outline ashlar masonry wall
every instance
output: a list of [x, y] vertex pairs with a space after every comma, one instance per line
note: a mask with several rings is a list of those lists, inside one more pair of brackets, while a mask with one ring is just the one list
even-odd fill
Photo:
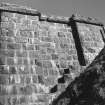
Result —
[[[0, 105], [48, 105], [52, 98], [62, 92], [65, 87], [65, 84], [59, 84], [57, 79], [62, 76], [63, 69], [70, 68], [70, 72], [71, 80], [81, 72], [84, 70], [82, 69], [91, 63], [91, 62], [104, 46], [104, 31], [103, 24], [97, 22], [90, 19], [86, 20], [82, 18], [72, 17], [71, 18], [65, 17], [46, 16], [35, 10], [28, 8], [18, 6], [6, 3], [1, 3], [0, 6]], [[58, 83], [57, 93], [50, 93], [50, 89]]]
[[[105, 40], [105, 32], [103, 24], [96, 21], [96, 19], [86, 18], [78, 16], [72, 16], [71, 20], [71, 24], [73, 32], [74, 36], [73, 34], [75, 40], [76, 40], [75, 42], [77, 47], [76, 47], [78, 51], [78, 56], [80, 56], [80, 55], [83, 57], [78, 57], [80, 58], [80, 63], [81, 65], [85, 65], [88, 66], [93, 60], [101, 50], [103, 48]], [[82, 47], [79, 49], [77, 48]], [[81, 52], [82, 54], [83, 52], [83, 56], [82, 55]], [[83, 61], [81, 61], [82, 58]]]

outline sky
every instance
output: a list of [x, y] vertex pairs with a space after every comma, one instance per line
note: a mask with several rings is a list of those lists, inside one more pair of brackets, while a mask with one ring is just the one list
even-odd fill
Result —
[[47, 15], [51, 14], [53, 15], [69, 17], [76, 13], [82, 16], [97, 18], [97, 19], [105, 24], [105, 0], [0, 0], [0, 2], [6, 2], [15, 4], [25, 6], [30, 7], [39, 11], [44, 14], [48, 14]]

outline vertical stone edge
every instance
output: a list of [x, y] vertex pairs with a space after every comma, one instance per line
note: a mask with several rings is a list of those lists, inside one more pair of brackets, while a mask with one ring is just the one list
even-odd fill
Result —
[[105, 29], [104, 24], [102, 27], [101, 25], [103, 32], [100, 30], [100, 32], [101, 32], [104, 43], [105, 43]]
[[82, 47], [79, 36], [78, 28], [76, 24], [76, 22], [73, 18], [73, 15], [70, 19], [69, 25], [71, 26], [72, 32], [72, 33], [74, 40], [77, 52], [79, 62], [81, 66], [86, 66], [85, 56], [84, 58], [84, 56]]

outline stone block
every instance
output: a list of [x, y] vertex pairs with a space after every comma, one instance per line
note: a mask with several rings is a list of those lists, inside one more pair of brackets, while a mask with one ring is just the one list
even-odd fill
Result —
[[46, 54], [47, 53], [45, 48], [42, 48], [38, 51], [40, 51], [40, 54]]
[[63, 92], [65, 90], [66, 86], [63, 84], [59, 84], [58, 87], [58, 91]]
[[29, 65], [23, 66], [24, 65], [20, 66], [22, 65], [18, 66], [18, 70], [17, 68], [19, 74], [29, 74], [30, 70], [29, 72], [30, 68], [29, 70]]
[[13, 75], [9, 75], [8, 82], [9, 80], [9, 84], [15, 84], [15, 79]]
[[42, 47], [48, 48], [46, 47], [52, 47], [52, 44], [49, 42], [46, 43], [46, 42], [42, 43], [39, 45]]
[[58, 32], [58, 37], [65, 37], [65, 36], [64, 32]]
[[15, 42], [18, 43], [27, 43], [28, 41], [27, 37], [20, 37], [16, 36], [15, 38]]
[[47, 86], [51, 86], [55, 84], [55, 76], [49, 76], [46, 78], [45, 78], [44, 82], [45, 80], [45, 85]]
[[2, 14], [3, 18], [4, 17], [12, 18], [14, 14], [12, 13], [3, 11]]
[[30, 65], [29, 68], [30, 73], [32, 74], [36, 74], [35, 67], [35, 65]]
[[38, 75], [38, 81], [40, 84], [44, 84], [44, 76], [42, 75]]
[[1, 85], [0, 86], [0, 94], [2, 97], [6, 95], [8, 95], [7, 88], [7, 86]]
[[14, 29], [14, 25], [13, 21], [10, 20], [6, 22], [1, 22], [1, 26], [2, 28], [6, 28], [10, 30]]
[[17, 65], [23, 65], [23, 61], [22, 57], [20, 58], [21, 57], [17, 57]]
[[13, 97], [9, 96], [7, 97], [6, 98], [6, 104], [8, 105], [12, 105], [12, 98]]
[[68, 29], [66, 28], [60, 28], [59, 30], [60, 32], [64, 32], [64, 33], [68, 32]]
[[67, 61], [63, 60], [60, 60], [59, 63], [60, 63], [60, 67], [63, 68], [67, 68]]
[[30, 44], [34, 44], [34, 39], [32, 38], [28, 38], [28, 43]]
[[28, 98], [27, 97], [23, 95], [24, 96], [19, 96], [19, 104], [22, 105], [20, 104], [25, 104], [26, 105], [28, 101]]
[[31, 45], [27, 45], [27, 50], [34, 50], [34, 45], [30, 44]]
[[5, 57], [6, 53], [6, 50], [2, 49], [1, 51], [0, 49], [0, 55], [3, 56], [4, 55]]
[[0, 55], [2, 55], [6, 57], [14, 57], [15, 53], [14, 50], [10, 50], [2, 49], [0, 51]]
[[54, 76], [58, 76], [59, 74], [60, 73], [56, 70], [52, 71], [54, 72]]
[[38, 59], [35, 59], [35, 65], [41, 67], [43, 66], [42, 61]]
[[38, 95], [37, 97], [37, 101], [40, 102], [48, 102], [48, 96], [46, 95]]
[[35, 63], [34, 59], [29, 59], [29, 63], [30, 65], [34, 65]]
[[15, 23], [21, 23], [22, 19], [26, 18], [25, 17], [25, 15], [16, 13], [15, 14], [14, 13], [15, 17], [14, 19]]
[[19, 86], [18, 89], [18, 94], [23, 95], [25, 95], [25, 89], [24, 84], [23, 86]]
[[49, 87], [47, 87], [44, 85], [40, 85], [36, 88], [38, 88], [37, 91], [38, 89], [38, 93], [42, 94], [46, 94], [49, 93]]
[[16, 95], [15, 97], [12, 97], [11, 101], [12, 105], [18, 105], [19, 103], [19, 99]]
[[23, 61], [23, 65], [29, 65], [29, 60], [26, 58], [24, 58]]
[[33, 40], [33, 44], [39, 44], [40, 42], [38, 38], [34, 38]]
[[47, 61], [43, 61], [43, 67], [46, 68], [52, 68], [52, 63], [51, 62], [46, 60]]
[[[38, 93], [37, 84], [32, 84], [32, 87], [33, 87], [33, 93], [32, 92], [33, 102], [37, 101], [35, 100], [36, 99], [36, 96], [35, 96], [37, 92]], [[34, 97], [35, 96], [35, 97]]]
[[12, 43], [8, 43], [7, 45], [7, 49], [10, 49], [8, 50], [13, 49], [20, 49], [21, 47], [21, 45], [20, 44]]
[[39, 17], [37, 16], [32, 16], [28, 15], [27, 18], [28, 19], [32, 20], [33, 21], [39, 21]]
[[16, 84], [20, 84], [21, 82], [21, 76], [19, 75], [11, 75], [13, 74], [9, 75], [9, 79], [7, 80], [9, 80], [9, 84], [13, 84], [11, 85]]
[[7, 60], [7, 64], [10, 65], [15, 65], [16, 64], [14, 58], [12, 58], [8, 57]]
[[36, 52], [37, 51], [40, 50], [40, 45], [36, 44], [35, 47]]
[[15, 38], [13, 37], [8, 37], [10, 36], [6, 37], [6, 42], [13, 43], [15, 42]]
[[53, 48], [49, 47], [47, 49], [47, 53], [52, 54], [56, 52], [57, 51]]
[[26, 43], [22, 43], [22, 50], [27, 50], [28, 48], [28, 44]]
[[31, 84], [31, 75], [26, 75], [25, 78], [25, 83], [27, 84]]
[[20, 75], [20, 82], [23, 86], [25, 83], [25, 75]]
[[48, 68], [49, 76], [55, 76], [55, 72], [54, 72], [53, 68], [50, 68], [49, 70]]
[[9, 69], [8, 71], [9, 67], [5, 65], [0, 65], [0, 74], [9, 74]]
[[15, 66], [9, 66], [9, 73], [12, 74], [17, 74], [17, 67]]
[[66, 43], [60, 43], [60, 48], [64, 50], [67, 49], [68, 49], [68, 44]]
[[39, 58], [39, 55], [37, 51], [30, 51], [29, 54], [30, 59], [31, 58], [36, 58], [34, 59]]
[[32, 38], [33, 36], [32, 31], [28, 30], [20, 30], [20, 36], [23, 37], [27, 37]]
[[0, 84], [3, 84], [1, 85], [5, 84], [5, 85], [9, 84], [9, 79], [8, 75], [2, 75], [1, 73], [0, 78]]
[[52, 42], [53, 40], [49, 37], [41, 37], [41, 41], [48, 42]]
[[8, 85], [6, 90], [7, 90], [8, 95], [17, 95], [18, 92], [17, 87], [18, 86], [13, 85], [15, 86], [9, 85]]
[[0, 99], [0, 103], [1, 105], [5, 105], [6, 104], [6, 100], [3, 95], [2, 97], [1, 95]]
[[38, 83], [38, 79], [37, 75], [33, 75], [32, 78], [32, 82], [34, 83]]
[[17, 74], [13, 76], [13, 77], [15, 81], [16, 86], [17, 85], [21, 83], [21, 80], [20, 75]]
[[6, 49], [6, 41], [5, 43], [1, 41], [0, 42], [0, 49]]
[[71, 60], [70, 61], [72, 60], [72, 55], [67, 55], [67, 60]]
[[44, 54], [40, 54], [40, 56], [39, 56], [41, 60], [51, 60], [51, 56], [47, 54], [48, 55]]
[[51, 54], [52, 60], [58, 60], [59, 59], [59, 55], [57, 54]]
[[15, 51], [13, 50], [7, 50], [4, 52], [6, 52], [8, 57], [14, 57], [15, 55]]
[[72, 58], [74, 61], [78, 61], [78, 56], [74, 54], [73, 56], [72, 54]]
[[0, 65], [5, 65], [6, 63], [6, 58], [4, 56], [0, 56]]
[[31, 22], [30, 19], [29, 20], [27, 16], [26, 18], [22, 19], [22, 26], [26, 26], [30, 25]]
[[25, 51], [17, 50], [16, 52], [16, 56], [19, 57], [27, 57], [27, 51]]
[[44, 30], [44, 28], [43, 26], [41, 31], [39, 31], [39, 32], [40, 37], [44, 36], [42, 37], [46, 36], [44, 37], [48, 36], [48, 31]]
[[10, 37], [14, 37], [15, 35], [14, 30], [12, 30], [13, 28], [12, 29], [6, 28], [2, 28], [1, 33], [2, 35]]
[[31, 85], [26, 85], [24, 88], [24, 94], [27, 95], [31, 95], [33, 93], [33, 89]]
[[48, 70], [47, 68], [43, 68], [43, 75], [46, 77], [49, 75]]
[[39, 38], [39, 31], [35, 28], [38, 26], [32, 26], [35, 27], [34, 36], [34, 38]]
[[77, 51], [75, 49], [71, 49], [67, 51], [68, 55], [78, 54], [77, 53]]
[[43, 68], [41, 67], [36, 66], [35, 68], [37, 76], [38, 75], [43, 75]]
[[7, 41], [7, 38], [6, 37], [1, 35], [0, 37], [0, 41], [3, 42]]

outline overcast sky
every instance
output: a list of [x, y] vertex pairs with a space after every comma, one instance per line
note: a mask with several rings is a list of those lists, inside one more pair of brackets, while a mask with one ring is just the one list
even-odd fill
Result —
[[59, 16], [67, 16], [67, 17], [72, 15], [74, 13], [81, 14], [79, 15], [85, 16], [92, 17], [96, 18], [105, 24], [105, 0], [0, 0], [0, 2], [3, 1], [1, 2], [6, 2], [20, 5], [25, 6], [31, 7], [38, 10], [43, 13], [46, 14], [50, 14], [54, 15], [52, 14]]

